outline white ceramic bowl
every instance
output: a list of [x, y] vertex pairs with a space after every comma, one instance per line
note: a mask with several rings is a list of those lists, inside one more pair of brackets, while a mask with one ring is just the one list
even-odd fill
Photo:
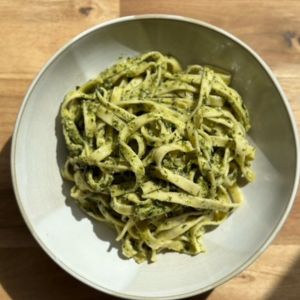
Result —
[[[298, 146], [296, 128], [287, 99], [271, 71], [257, 54], [238, 39], [218, 28], [192, 19], [163, 15], [147, 15], [122, 18], [98, 25], [79, 35], [57, 53], [45, 66], [32, 84], [26, 96], [19, 114], [13, 138], [11, 161], [14, 189], [21, 212], [31, 232], [41, 246], [55, 262], [76, 278], [97, 289], [121, 297], [137, 299], [178, 299], [206, 291], [228, 280], [243, 270], [265, 250], [283, 224], [291, 208], [295, 195], [299, 174]], [[119, 253], [119, 244], [114, 241], [115, 233], [104, 224], [94, 222], [81, 213], [69, 198], [69, 188], [60, 175], [60, 169], [65, 153], [58, 114], [60, 105], [65, 94], [76, 86], [97, 75], [100, 71], [114, 63], [120, 55], [134, 55], [151, 50], [156, 50], [175, 55], [183, 64], [204, 63], [218, 66], [233, 72], [233, 85], [242, 95], [250, 111], [253, 127], [249, 136], [258, 151], [254, 166], [257, 176], [257, 180], [243, 189], [247, 199], [244, 205], [221, 226], [204, 237], [208, 253], [192, 257], [175, 253], [160, 255], [157, 263], [137, 265], [133, 260], [124, 260]]]

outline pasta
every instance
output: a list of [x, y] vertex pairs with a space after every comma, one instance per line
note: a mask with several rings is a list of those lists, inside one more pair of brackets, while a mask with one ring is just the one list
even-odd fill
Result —
[[166, 251], [173, 251], [194, 255], [205, 251], [203, 237], [207, 229], [221, 224], [237, 208], [241, 205], [243, 197], [239, 187], [239, 181], [253, 181], [255, 176], [250, 166], [255, 156], [255, 150], [247, 141], [246, 134], [250, 127], [249, 116], [240, 96], [230, 85], [231, 75], [210, 66], [191, 65], [184, 69], [174, 57], [164, 55], [158, 52], [149, 52], [139, 56], [120, 59], [116, 64], [102, 72], [99, 76], [68, 93], [65, 97], [61, 107], [61, 120], [68, 153], [62, 172], [64, 178], [75, 183], [70, 191], [71, 196], [88, 215], [97, 220], [110, 224], [117, 232], [117, 240], [122, 242], [122, 251], [125, 256], [139, 263], [146, 261], [155, 262], [157, 254]]

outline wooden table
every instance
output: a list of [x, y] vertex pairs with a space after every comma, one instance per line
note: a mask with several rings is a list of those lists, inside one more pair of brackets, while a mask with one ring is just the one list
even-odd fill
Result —
[[[25, 93], [38, 71], [55, 52], [75, 35], [91, 26], [119, 16], [148, 13], [164, 13], [185, 15], [209, 22], [231, 32], [256, 50], [271, 67], [282, 85], [289, 99], [297, 120], [300, 127], [300, 1], [294, 0], [251, 1], [225, 0], [192, 0], [188, 1], [176, 0], [141, 1], [135, 0], [39, 0], [0, 0], [0, 170], [0, 299], [103, 299], [114, 299], [88, 287], [75, 280], [56, 265], [42, 250], [32, 238], [19, 212], [12, 188], [9, 165], [11, 137], [17, 114]], [[278, 236], [267, 250], [251, 267], [229, 282], [207, 294], [192, 298], [213, 300], [220, 299], [259, 299], [300, 299], [300, 202], [296, 201], [288, 220]]]

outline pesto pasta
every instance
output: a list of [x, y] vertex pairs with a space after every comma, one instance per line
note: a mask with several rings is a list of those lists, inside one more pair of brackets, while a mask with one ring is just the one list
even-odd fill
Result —
[[254, 173], [250, 167], [255, 155], [255, 150], [247, 141], [246, 134], [250, 127], [249, 116], [240, 96], [230, 85], [231, 75], [225, 72], [209, 66], [192, 65], [184, 69], [174, 57], [164, 55], [158, 52], [149, 52], [140, 56], [120, 59], [116, 64], [102, 72], [99, 76], [68, 93], [65, 97], [61, 107], [61, 119], [68, 155], [62, 171], [63, 177], [75, 183], [70, 192], [72, 197], [87, 214], [98, 221], [109, 223], [116, 231], [116, 240], [122, 242], [122, 251], [125, 256], [138, 262], [149, 261], [154, 262], [158, 253], [166, 251], [173, 251], [194, 255], [205, 251], [203, 237], [208, 228], [221, 224], [242, 202], [242, 195], [238, 183], [242, 180], [250, 182], [254, 180]]

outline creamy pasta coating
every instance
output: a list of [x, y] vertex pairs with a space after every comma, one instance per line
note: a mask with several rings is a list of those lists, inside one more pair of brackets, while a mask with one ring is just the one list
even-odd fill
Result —
[[251, 168], [251, 164], [255, 156], [255, 150], [247, 141], [246, 134], [250, 127], [249, 115], [240, 95], [230, 86], [231, 74], [209, 66], [191, 65], [184, 70], [176, 58], [152, 51], [135, 57], [123, 58], [91, 80], [66, 95], [61, 107], [61, 119], [68, 155], [62, 171], [63, 177], [75, 183], [70, 192], [72, 197], [87, 214], [98, 221], [107, 223], [116, 230], [116, 240], [122, 242], [122, 252], [126, 258], [132, 258], [139, 263], [146, 261], [155, 262], [158, 253], [172, 251], [194, 255], [204, 252], [203, 237], [208, 228], [219, 225], [226, 220], [233, 211], [241, 205], [243, 198], [238, 183], [242, 181], [253, 182], [255, 175]]

